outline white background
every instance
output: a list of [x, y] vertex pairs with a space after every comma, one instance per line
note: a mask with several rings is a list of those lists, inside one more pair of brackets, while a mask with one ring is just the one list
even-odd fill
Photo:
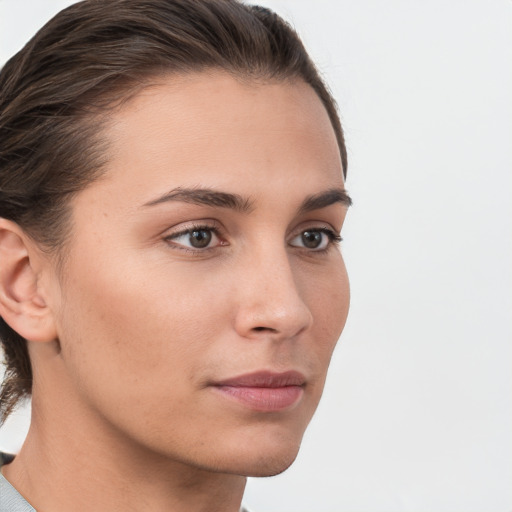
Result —
[[[512, 512], [512, 2], [508, 0], [269, 0], [262, 3], [276, 9], [295, 25], [338, 98], [349, 151], [349, 177], [347, 186], [355, 200], [345, 232], [344, 250], [351, 278], [353, 299], [350, 319], [335, 354], [324, 398], [304, 441], [302, 451], [293, 468], [277, 478], [250, 481], [245, 501], [260, 512]], [[54, 12], [72, 2], [52, 0], [0, 0], [0, 62], [5, 62]], [[23, 436], [23, 414], [0, 430], [0, 448], [16, 450]]]

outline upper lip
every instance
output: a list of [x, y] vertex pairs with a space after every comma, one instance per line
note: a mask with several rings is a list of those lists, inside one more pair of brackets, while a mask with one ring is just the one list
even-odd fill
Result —
[[259, 371], [238, 376], [213, 383], [216, 386], [249, 387], [272, 388], [277, 388], [289, 386], [302, 386], [305, 384], [306, 380], [305, 376], [299, 372], [295, 370], [283, 372]]

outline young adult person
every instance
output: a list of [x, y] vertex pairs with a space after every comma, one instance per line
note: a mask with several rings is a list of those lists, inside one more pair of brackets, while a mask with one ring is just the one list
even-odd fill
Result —
[[3, 420], [23, 397], [32, 396], [32, 419], [28, 435], [19, 455], [3, 457], [0, 511], [239, 511], [247, 476], [267, 476], [283, 472], [295, 459], [302, 437], [320, 399], [331, 354], [344, 325], [349, 303], [348, 279], [337, 242], [350, 200], [343, 185], [347, 164], [345, 144], [335, 105], [295, 32], [272, 11], [231, 0], [85, 0], [61, 12], [3, 67], [0, 76], [0, 299], [1, 337], [7, 368], [1, 394]]

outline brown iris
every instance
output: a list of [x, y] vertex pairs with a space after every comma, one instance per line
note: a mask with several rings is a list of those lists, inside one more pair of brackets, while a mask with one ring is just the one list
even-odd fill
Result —
[[301, 236], [302, 237], [302, 241], [305, 247], [312, 249], [318, 248], [322, 242], [322, 233], [319, 231], [304, 231]]
[[189, 231], [189, 237], [191, 246], [195, 248], [203, 248], [207, 247], [210, 243], [212, 239], [212, 232], [209, 230], [202, 229], [198, 230], [193, 230]]

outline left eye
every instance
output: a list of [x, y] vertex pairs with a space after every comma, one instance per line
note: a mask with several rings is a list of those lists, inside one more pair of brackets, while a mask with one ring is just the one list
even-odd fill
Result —
[[178, 233], [167, 238], [167, 240], [172, 241], [172, 243], [193, 249], [205, 249], [220, 244], [220, 240], [215, 232], [212, 228], [204, 227], [199, 227], [190, 229], [184, 232]]
[[331, 230], [312, 229], [303, 231], [298, 235], [293, 238], [290, 242], [290, 245], [307, 249], [319, 251], [326, 249], [331, 242], [335, 241], [339, 238]]

